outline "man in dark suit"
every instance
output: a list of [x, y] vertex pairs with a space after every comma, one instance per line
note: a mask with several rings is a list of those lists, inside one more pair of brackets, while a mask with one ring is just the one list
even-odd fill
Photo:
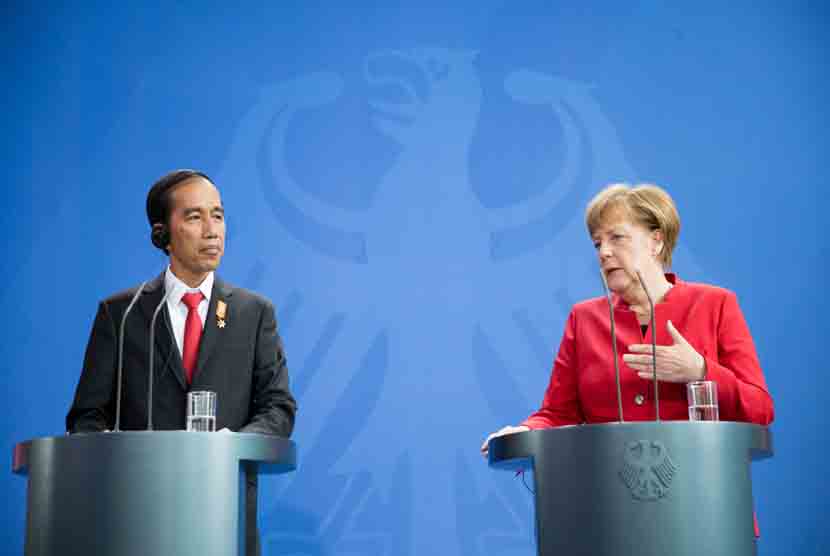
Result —
[[[145, 430], [148, 416], [149, 322], [166, 292], [172, 291], [156, 323], [152, 420], [154, 430], [185, 429], [187, 391], [209, 390], [217, 393], [216, 429], [290, 436], [297, 406], [288, 388], [288, 372], [271, 302], [252, 292], [230, 285], [214, 275], [224, 251], [225, 226], [224, 211], [218, 190], [205, 174], [188, 169], [169, 173], [154, 184], [147, 196], [147, 212], [153, 244], [170, 256], [167, 271], [146, 284], [125, 324], [120, 428], [124, 430]], [[83, 370], [65, 425], [70, 433], [112, 430], [115, 422], [118, 345], [118, 329], [123, 315], [138, 288], [114, 295], [100, 303], [86, 351]], [[260, 553], [256, 527], [256, 476], [248, 475], [246, 544], [250, 555]]]

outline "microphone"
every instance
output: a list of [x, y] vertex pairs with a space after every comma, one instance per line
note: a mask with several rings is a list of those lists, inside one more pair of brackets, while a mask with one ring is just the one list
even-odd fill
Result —
[[624, 423], [620, 377], [620, 372], [617, 347], [617, 339], [615, 329], [614, 311], [612, 299], [606, 278], [602, 269], [600, 268], [600, 275], [603, 285], [609, 309], [611, 332], [611, 338], [613, 350], [617, 400], [618, 408], [618, 414], [619, 422]]
[[639, 270], [636, 270], [636, 274], [649, 302], [650, 308], [650, 323], [652, 335], [652, 352], [653, 374], [653, 380], [655, 399], [655, 410], [656, 414], [655, 419], [656, 423], [660, 421], [659, 406], [659, 391], [657, 378], [656, 357], [656, 332], [654, 303], [652, 297]]
[[155, 347], [154, 340], [156, 319], [161, 310], [165, 305], [168, 299], [176, 288], [171, 288], [163, 297], [155, 309], [151, 320], [149, 332], [149, 347], [148, 392], [147, 401], [148, 399], [148, 408], [147, 412], [148, 418], [146, 430], [153, 430], [152, 421], [153, 395]]
[[140, 285], [127, 307], [122, 317], [120, 324], [118, 342], [117, 388], [115, 420], [113, 432], [120, 432], [121, 399], [122, 386], [124, 342], [125, 330], [125, 325], [127, 317], [136, 303], [146, 284], [144, 280]]

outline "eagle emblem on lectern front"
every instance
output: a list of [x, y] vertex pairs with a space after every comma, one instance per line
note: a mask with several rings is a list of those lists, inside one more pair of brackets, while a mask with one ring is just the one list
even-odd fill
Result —
[[652, 501], [664, 497], [667, 493], [677, 469], [670, 457], [668, 451], [661, 442], [648, 440], [629, 441], [624, 447], [623, 464], [619, 474], [635, 499], [647, 501]]

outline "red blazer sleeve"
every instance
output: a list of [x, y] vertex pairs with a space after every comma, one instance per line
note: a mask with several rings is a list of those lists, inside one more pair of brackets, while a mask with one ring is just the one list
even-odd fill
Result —
[[545, 393], [541, 408], [522, 423], [531, 429], [535, 429], [583, 423], [585, 421], [579, 400], [578, 385], [578, 368], [576, 344], [577, 329], [575, 313], [572, 309], [568, 319], [558, 353], [555, 360], [550, 381]]
[[706, 362], [706, 372], [705, 379], [715, 381], [718, 386], [718, 400], [720, 420], [749, 422], [766, 425], [772, 422], [774, 417], [773, 403], [763, 376], [752, 338], [734, 293], [728, 292], [723, 299], [717, 333], [717, 354], [704, 354]]

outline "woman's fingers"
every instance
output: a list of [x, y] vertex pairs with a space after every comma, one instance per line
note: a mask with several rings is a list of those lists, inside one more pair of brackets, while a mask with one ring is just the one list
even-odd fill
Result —
[[483, 443], [480, 449], [482, 455], [486, 457], [488, 453], [489, 443], [492, 439], [497, 437], [529, 430], [527, 426], [522, 425], [518, 426], [506, 426], [493, 433], [490, 434]]

